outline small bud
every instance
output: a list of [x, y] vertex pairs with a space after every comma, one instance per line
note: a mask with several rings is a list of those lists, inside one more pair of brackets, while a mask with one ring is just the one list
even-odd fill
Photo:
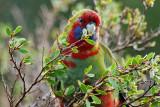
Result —
[[154, 5], [155, 0], [145, 0], [145, 3], [147, 7], [153, 7]]
[[73, 107], [79, 107], [79, 104], [75, 103], [74, 102]]

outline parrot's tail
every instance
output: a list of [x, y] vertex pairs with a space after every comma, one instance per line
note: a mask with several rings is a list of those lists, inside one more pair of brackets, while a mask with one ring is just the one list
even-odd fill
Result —
[[[103, 103], [99, 106], [97, 107], [122, 107], [124, 102], [126, 101], [123, 94], [121, 93], [119, 93], [119, 98], [114, 98], [113, 96], [113, 92], [110, 92], [105, 95], [101, 96], [100, 97], [100, 98], [102, 102]], [[126, 105], [126, 107], [130, 107], [128, 106]]]
[[102, 102], [100, 106], [97, 107], [119, 107], [119, 100], [113, 97], [113, 94], [114, 93], [110, 92], [105, 95], [100, 96], [100, 98]]

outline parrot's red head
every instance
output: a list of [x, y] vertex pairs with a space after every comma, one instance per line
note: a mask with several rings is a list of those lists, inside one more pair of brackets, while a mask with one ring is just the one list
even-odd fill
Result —
[[[99, 15], [94, 11], [93, 10], [85, 9], [87, 10], [83, 10], [78, 16], [79, 17], [76, 17], [72, 23], [74, 24], [71, 26], [71, 30], [67, 33], [69, 33], [67, 38], [67, 42], [70, 44], [75, 43], [75, 42], [80, 40], [81, 39], [86, 36], [90, 37], [88, 38], [96, 42], [97, 40], [98, 42], [99, 31], [99, 27], [101, 23], [101, 19]], [[86, 52], [86, 50], [88, 54], [89, 52], [94, 46], [94, 45], [88, 43], [84, 40], [83, 40], [79, 42], [75, 45], [78, 47], [79, 52], [77, 53], [73, 53], [73, 55], [71, 56], [76, 57], [82, 59], [86, 58], [92, 55], [92, 54], [96, 54], [98, 52], [91, 52], [91, 53], [87, 55]], [[89, 35], [91, 36], [88, 36]]]

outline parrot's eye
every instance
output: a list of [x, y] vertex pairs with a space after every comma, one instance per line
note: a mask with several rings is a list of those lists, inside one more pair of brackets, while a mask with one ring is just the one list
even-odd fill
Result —
[[83, 19], [82, 18], [77, 19], [80, 20], [78, 21], [82, 23], [83, 21]]

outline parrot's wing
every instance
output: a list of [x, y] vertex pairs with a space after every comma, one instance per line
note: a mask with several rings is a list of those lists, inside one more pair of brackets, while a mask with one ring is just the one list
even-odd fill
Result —
[[118, 62], [109, 48], [105, 43], [101, 42], [100, 41], [100, 46], [101, 44], [102, 49], [104, 52], [104, 59], [107, 65], [115, 64], [118, 65]]

